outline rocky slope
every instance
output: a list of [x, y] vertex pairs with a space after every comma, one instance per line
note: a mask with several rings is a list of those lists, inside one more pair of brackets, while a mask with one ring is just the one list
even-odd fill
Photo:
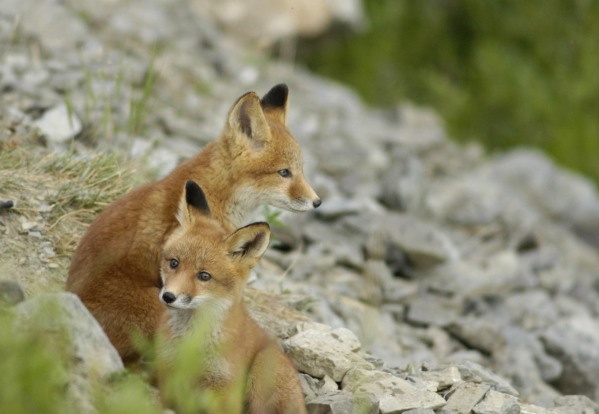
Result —
[[[523, 149], [490, 157], [475, 145], [460, 147], [446, 137], [441, 121], [433, 113], [407, 105], [385, 113], [366, 108], [351, 91], [285, 63], [273, 62], [220, 32], [194, 1], [146, 1], [2, 0], [0, 18], [0, 148], [34, 144], [40, 152], [73, 150], [77, 158], [88, 159], [99, 150], [125, 153], [132, 164], [142, 160], [135, 177], [139, 182], [163, 175], [219, 134], [228, 106], [247, 89], [263, 93], [276, 83], [287, 82], [292, 92], [288, 125], [304, 149], [306, 173], [324, 202], [314, 215], [280, 214], [273, 241], [248, 295], [257, 319], [280, 341], [301, 372], [310, 412], [455, 413], [599, 413], [599, 255], [595, 249], [578, 238], [573, 229], [584, 229], [591, 235], [599, 222], [599, 196], [590, 182], [557, 167], [541, 153]], [[91, 411], [84, 378], [105, 375], [123, 368], [95, 324], [68, 323], [69, 316], [85, 314], [77, 299], [67, 294], [41, 295], [39, 280], [23, 279], [9, 271], [22, 263], [0, 264], [1, 278], [20, 281], [28, 299], [15, 309], [25, 322], [38, 301], [57, 301], [75, 338], [97, 339], [96, 343], [77, 345], [79, 366], [74, 387], [83, 408]], [[38, 214], [30, 221], [21, 201], [0, 213], [0, 248], [8, 250], [18, 238], [38, 249], [24, 263], [39, 274], [52, 273], [58, 282], [64, 279], [72, 244], [61, 247], [67, 256], [57, 255], [48, 212], [55, 201], [47, 190], [31, 201]], [[11, 294], [14, 285], [5, 283], [8, 298], [19, 297]]]

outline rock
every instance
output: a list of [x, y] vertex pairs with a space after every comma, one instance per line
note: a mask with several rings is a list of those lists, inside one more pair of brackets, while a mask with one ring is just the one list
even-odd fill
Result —
[[404, 253], [413, 266], [420, 268], [425, 268], [445, 262], [456, 253], [449, 239], [444, 233], [437, 228], [410, 215], [394, 214], [388, 213], [384, 218], [375, 223], [367, 241], [367, 250], [370, 259], [380, 259], [385, 257], [388, 249], [399, 249]]
[[490, 317], [486, 318], [481, 318], [467, 315], [455, 321], [448, 326], [448, 331], [460, 340], [467, 344], [472, 348], [477, 349], [485, 353], [490, 354], [501, 351], [506, 345], [506, 340], [500, 328], [502, 328], [498, 322]]
[[[511, 188], [513, 192], [524, 199], [529, 203], [536, 206], [537, 210], [550, 217], [555, 217], [564, 222], [584, 227], [599, 222], [599, 198], [595, 187], [591, 181], [578, 175], [560, 169], [548, 158], [540, 152], [530, 149], [516, 149], [499, 156], [490, 163], [488, 174]], [[560, 193], [560, 197], [552, 196]]]
[[418, 325], [430, 325], [442, 327], [449, 325], [460, 317], [461, 309], [461, 303], [459, 302], [448, 300], [446, 298], [431, 295], [427, 296], [420, 296], [408, 302], [408, 310], [406, 318], [410, 323]]
[[475, 414], [519, 414], [521, 410], [518, 401], [515, 397], [505, 394], [497, 392], [493, 390], [489, 390], [483, 400], [474, 406], [472, 410]]
[[442, 414], [462, 414], [471, 412], [476, 405], [481, 401], [490, 389], [491, 386], [469, 382], [464, 382], [457, 385], [451, 393], [447, 401], [447, 404], [438, 412]]
[[548, 353], [562, 363], [562, 372], [556, 382], [556, 386], [564, 393], [575, 394], [583, 394], [595, 399], [599, 399], [599, 323], [594, 319], [588, 317], [576, 317], [556, 321], [542, 333], [541, 338]]
[[326, 375], [330, 377], [336, 382], [340, 382], [348, 371], [355, 367], [359, 367], [372, 370], [372, 365], [356, 354], [352, 349], [356, 344], [352, 341], [348, 342], [346, 330], [339, 332], [332, 330], [328, 332], [316, 329], [307, 329], [292, 336], [282, 342], [283, 348], [300, 371], [317, 378], [322, 378]]
[[462, 260], [452, 261], [431, 270], [426, 276], [421, 281], [433, 291], [447, 294], [467, 296], [502, 295], [527, 283], [517, 255], [512, 252], [505, 251], [481, 260]]
[[71, 293], [63, 292], [54, 294], [40, 295], [21, 303], [15, 309], [16, 321], [24, 326], [33, 324], [45, 328], [48, 333], [64, 332], [68, 339], [72, 354], [72, 360], [76, 362], [79, 372], [89, 378], [103, 378], [123, 369], [123, 364], [118, 354], [97, 322], [81, 302], [77, 296]]
[[0, 306], [13, 306], [25, 300], [25, 295], [23, 290], [19, 283], [11, 280], [0, 280]]
[[491, 388], [497, 391], [514, 396], [519, 396], [518, 392], [507, 380], [476, 363], [470, 360], [465, 360], [455, 364], [465, 382], [466, 381], [471, 381], [479, 383], [483, 383], [491, 386]]
[[309, 414], [343, 414], [350, 413], [379, 414], [379, 405], [366, 394], [354, 393], [344, 391], [337, 391], [320, 395], [307, 403], [307, 410]]
[[436, 382], [436, 391], [444, 390], [462, 382], [462, 378], [459, 371], [457, 367], [451, 366], [446, 368], [429, 371], [420, 371], [416, 376], [426, 381]]
[[35, 122], [35, 124], [41, 131], [51, 144], [61, 144], [73, 138], [82, 131], [82, 126], [81, 122], [75, 113], [68, 109], [64, 103], [45, 112], [42, 117]]
[[587, 397], [582, 395], [569, 395], [565, 396], [561, 396], [556, 398], [554, 402], [556, 408], [551, 410], [557, 414], [565, 414], [569, 412], [576, 412], [586, 414], [596, 414], [599, 410], [599, 404]]
[[415, 409], [404, 411], [403, 414], [432, 414], [436, 413], [431, 409], [427, 408], [417, 408], [419, 409]]
[[34, 327], [48, 336], [48, 340], [61, 341], [66, 340], [65, 351], [73, 365], [68, 391], [79, 406], [77, 411], [86, 412], [93, 412], [93, 405], [92, 386], [114, 374], [122, 371], [124, 367], [121, 359], [98, 323], [81, 302], [77, 296], [71, 293], [61, 292], [62, 293], [40, 295], [21, 303], [15, 307], [15, 323], [19, 328], [26, 329]]
[[381, 414], [389, 413], [400, 412], [412, 409], [419, 408], [428, 408], [435, 409], [445, 405], [445, 400], [434, 392], [417, 389], [406, 381], [402, 379], [385, 372], [360, 369], [361, 368], [354, 368], [347, 373], [342, 382], [342, 390], [347, 390], [357, 393], [365, 393], [371, 396], [373, 400], [378, 401]]

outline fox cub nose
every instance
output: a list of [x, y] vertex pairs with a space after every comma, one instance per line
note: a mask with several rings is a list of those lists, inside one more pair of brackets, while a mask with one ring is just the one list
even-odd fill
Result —
[[313, 201], [313, 204], [314, 208], [318, 208], [321, 204], [321, 199], [317, 199]]
[[167, 291], [163, 293], [161, 297], [164, 302], [168, 304], [169, 304], [173, 303], [176, 299], [176, 296], [171, 292]]

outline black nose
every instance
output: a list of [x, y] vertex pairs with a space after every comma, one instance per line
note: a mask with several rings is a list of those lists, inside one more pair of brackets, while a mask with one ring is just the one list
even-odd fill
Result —
[[318, 208], [321, 204], [321, 200], [319, 199], [315, 199], [317, 200], [313, 201], [313, 204], [314, 208]]
[[163, 293], [161, 297], [164, 302], [168, 304], [169, 304], [173, 303], [176, 299], [176, 296], [171, 292], [167, 291]]

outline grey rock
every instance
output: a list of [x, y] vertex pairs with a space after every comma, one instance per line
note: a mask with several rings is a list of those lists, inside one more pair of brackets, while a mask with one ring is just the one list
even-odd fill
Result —
[[415, 409], [404, 411], [403, 414], [433, 414], [435, 413], [434, 410], [427, 408], [417, 408], [419, 409]]
[[427, 268], [444, 262], [455, 255], [456, 251], [452, 245], [450, 240], [440, 229], [413, 216], [402, 214], [396, 214], [388, 213], [384, 218], [380, 219], [374, 224], [367, 243], [367, 251], [370, 259], [380, 259], [386, 256], [388, 249], [399, 249], [416, 268]]
[[452, 261], [431, 270], [426, 276], [422, 278], [422, 282], [431, 289], [437, 292], [456, 295], [467, 296], [502, 295], [526, 283], [522, 276], [522, 270], [518, 256], [512, 252], [505, 251], [481, 260], [462, 260]]
[[406, 154], [403, 148], [393, 155], [391, 167], [384, 174], [381, 180], [381, 193], [380, 198], [383, 203], [391, 209], [402, 211], [415, 211], [421, 203], [426, 183], [425, 171], [425, 167], [421, 161], [415, 156], [411, 154]]
[[445, 405], [445, 400], [434, 392], [427, 391], [418, 389], [406, 381], [391, 374], [379, 371], [365, 370], [357, 368], [349, 371], [343, 379], [342, 384], [342, 389], [351, 391], [355, 393], [365, 393], [371, 395], [373, 399], [379, 402], [380, 413], [395, 413], [417, 408], [427, 408], [436, 409]]
[[68, 109], [66, 105], [62, 104], [51, 109], [45, 112], [42, 117], [35, 122], [36, 125], [51, 143], [60, 144], [76, 136], [82, 130], [82, 125], [77, 115]]
[[476, 317], [467, 315], [455, 321], [447, 327], [449, 332], [472, 348], [477, 349], [485, 353], [490, 354], [501, 351], [506, 345], [506, 340], [501, 329], [501, 323], [495, 320], [490, 317], [486, 318]]
[[458, 368], [454, 366], [451, 366], [446, 368], [429, 371], [420, 371], [416, 376], [426, 381], [430, 381], [436, 383], [436, 391], [444, 390], [462, 382], [462, 378]]
[[514, 396], [519, 396], [518, 391], [505, 379], [477, 363], [470, 360], [464, 360], [455, 364], [459, 371], [464, 381], [469, 381], [491, 385], [491, 388], [497, 391]]
[[463, 382], [456, 386], [448, 398], [447, 404], [438, 412], [442, 414], [462, 414], [471, 412], [476, 405], [482, 400], [490, 389], [489, 385], [473, 383], [471, 382]]
[[55, 340], [66, 340], [66, 350], [69, 360], [73, 361], [73, 367], [68, 385], [68, 394], [77, 402], [79, 412], [94, 412], [92, 391], [99, 381], [105, 380], [108, 376], [122, 371], [124, 367], [120, 357], [97, 322], [81, 302], [77, 296], [71, 293], [62, 292], [54, 294], [40, 295], [21, 303], [15, 307], [15, 316], [16, 326], [25, 329], [34, 327]]
[[72, 348], [72, 358], [76, 363], [79, 372], [89, 378], [101, 378], [119, 371], [124, 367], [118, 354], [108, 339], [98, 323], [84, 306], [76, 295], [66, 292], [52, 294], [40, 295], [19, 304], [15, 309], [15, 313], [18, 323], [24, 326], [34, 324], [38, 327], [44, 327], [48, 333], [65, 333]]
[[408, 310], [406, 318], [410, 323], [420, 325], [431, 325], [440, 327], [449, 325], [457, 320], [461, 313], [462, 302], [452, 301], [445, 298], [432, 295], [422, 296], [422, 295], [408, 302]]
[[13, 306], [25, 300], [25, 294], [20, 284], [14, 281], [10, 280], [0, 280], [0, 306]]
[[[587, 225], [599, 222], [599, 198], [594, 185], [591, 181], [573, 173], [560, 169], [546, 156], [540, 152], [528, 149], [518, 149], [497, 157], [490, 165], [490, 173], [495, 179], [503, 181], [513, 192], [537, 207], [538, 211], [542, 212], [549, 217], [556, 217], [563, 221], [572, 224]], [[554, 194], [561, 194], [555, 198]]]
[[576, 412], [588, 414], [595, 414], [599, 412], [599, 404], [588, 397], [583, 395], [566, 395], [557, 397], [554, 401], [555, 407], [552, 411], [559, 413]]
[[541, 334], [541, 338], [548, 353], [561, 362], [563, 369], [556, 385], [560, 391], [570, 394], [583, 394], [595, 399], [599, 399], [599, 322], [589, 317], [573, 317], [573, 318], [558, 320]]
[[375, 414], [379, 413], [379, 407], [377, 402], [372, 400], [369, 395], [361, 393], [353, 393], [345, 391], [338, 391], [336, 392], [322, 394], [307, 403], [307, 410], [309, 414], [344, 414], [348, 413], [365, 414]]
[[282, 342], [283, 348], [300, 371], [317, 378], [322, 378], [326, 375], [330, 377], [336, 382], [340, 382], [348, 371], [354, 367], [359, 367], [371, 369], [372, 365], [364, 360], [352, 350], [353, 344], [346, 341], [346, 330], [339, 334], [332, 331], [327, 332], [315, 329], [309, 329], [300, 332]]
[[489, 390], [484, 399], [473, 407], [472, 411], [476, 414], [519, 414], [521, 410], [518, 401], [515, 397], [505, 394], [497, 392], [493, 390]]

